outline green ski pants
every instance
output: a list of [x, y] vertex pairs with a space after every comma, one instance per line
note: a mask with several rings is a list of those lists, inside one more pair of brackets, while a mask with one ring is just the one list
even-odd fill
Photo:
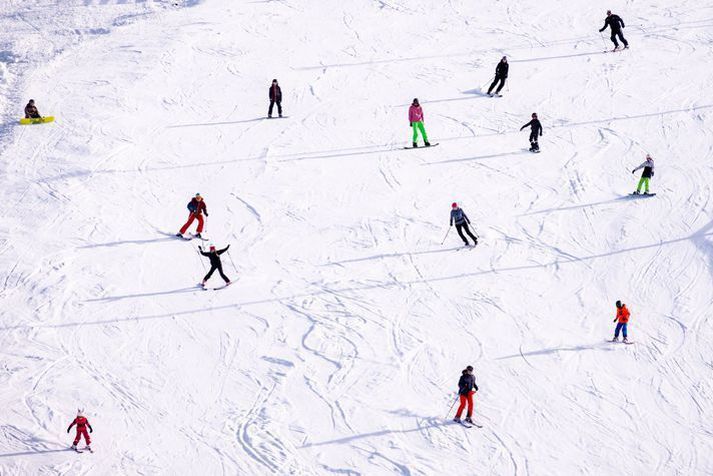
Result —
[[650, 178], [646, 177], [641, 177], [637, 187], [637, 192], [641, 191], [642, 186], [645, 186], [645, 192], [649, 193], [649, 186]]
[[420, 130], [421, 135], [424, 141], [424, 142], [428, 142], [428, 138], [422, 121], [418, 121], [420, 122], [413, 122], [411, 123], [413, 130], [413, 137], [412, 142], [416, 143], [418, 138], [418, 131]]

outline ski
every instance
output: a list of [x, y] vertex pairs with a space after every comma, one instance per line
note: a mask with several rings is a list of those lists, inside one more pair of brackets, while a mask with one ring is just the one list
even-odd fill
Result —
[[210, 287], [205, 286], [201, 284], [197, 285], [200, 287], [205, 291], [215, 291], [224, 289], [228, 287], [235, 282], [231, 280], [231, 283], [226, 284], [222, 286]]
[[651, 197], [656, 196], [656, 193], [641, 193], [631, 192], [633, 193], [629, 194], [630, 196], [643, 197]]
[[621, 341], [615, 341], [607, 339], [607, 340], [604, 341], [613, 344], [621, 344], [630, 345], [635, 343], [632, 341], [625, 341], [627, 342]]
[[83, 453], [83, 450], [81, 450], [77, 448], [71, 448], [77, 453], [81, 453], [79, 454]]
[[285, 116], [273, 117], [269, 116], [265, 118], [268, 119], [284, 119], [289, 118], [289, 116]]
[[412, 147], [403, 147], [404, 150], [417, 149], [426, 149], [434, 147], [439, 145], [439, 143], [433, 143], [435, 144], [430, 144], [430, 146]]
[[87, 447], [83, 450], [86, 450], [90, 452], [90, 453], [94, 453], [92, 448], [88, 447]]

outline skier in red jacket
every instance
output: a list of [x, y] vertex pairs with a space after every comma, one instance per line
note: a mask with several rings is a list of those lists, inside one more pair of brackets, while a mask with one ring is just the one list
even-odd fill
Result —
[[73, 442], [72, 449], [77, 450], [77, 445], [83, 435], [88, 449], [91, 451], [90, 443], [91, 445], [91, 440], [86, 428], [88, 427], [90, 434], [93, 430], [86, 417], [83, 415], [83, 411], [81, 409], [77, 411], [77, 416], [70, 425], [67, 430], [67, 433], [69, 433], [72, 427], [76, 424], [76, 434], [75, 438]]
[[187, 221], [175, 236], [182, 237], [194, 220], [198, 219], [198, 224], [196, 237], [201, 238], [201, 233], [203, 230], [204, 221], [202, 215], [208, 216], [207, 208], [202, 196], [198, 192], [187, 206], [190, 213]]

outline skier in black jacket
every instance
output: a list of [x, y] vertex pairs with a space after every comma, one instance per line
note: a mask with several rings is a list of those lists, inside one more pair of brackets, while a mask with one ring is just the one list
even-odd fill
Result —
[[281, 105], [282, 97], [281, 89], [278, 83], [277, 79], [273, 79], [272, 84], [269, 90], [269, 94], [270, 104], [268, 114], [268, 118], [272, 117], [273, 108], [276, 103], [277, 105], [279, 117], [282, 117], [282, 109]]
[[494, 79], [488, 90], [488, 95], [492, 96], [491, 92], [498, 82], [501, 82], [495, 92], [496, 95], [500, 95], [500, 92], [504, 86], [507, 78], [508, 77], [509, 65], [505, 56], [503, 56], [501, 60], [496, 67], [496, 70]]
[[473, 374], [473, 367], [469, 365], [466, 369], [464, 369], [458, 383], [458, 391], [460, 403], [459, 407], [454, 419], [455, 422], [460, 422], [461, 415], [467, 404], [467, 412], [465, 421], [469, 423], [473, 423], [471, 418], [473, 413], [473, 395], [479, 390]]
[[537, 117], [537, 114], [533, 112], [531, 121], [521, 127], [520, 131], [527, 127], [531, 127], [531, 131], [529, 139], [531, 145], [530, 152], [539, 152], [538, 137], [543, 135], [542, 128], [541, 124]]
[[625, 25], [622, 19], [616, 14], [612, 14], [610, 10], [608, 10], [604, 26], [598, 31], [602, 32], [609, 26], [611, 29], [611, 40], [615, 46], [614, 51], [619, 50], [619, 45], [617, 41], [617, 35], [624, 45], [624, 49], [628, 49], [628, 44], [627, 40], [623, 37], [622, 29]]
[[217, 269], [221, 277], [227, 285], [231, 284], [230, 280], [224, 273], [222, 267], [222, 263], [220, 257], [220, 255], [227, 251], [230, 245], [226, 246], [225, 248], [217, 251], [215, 246], [211, 245], [209, 248], [209, 252], [207, 253], [203, 251], [202, 247], [199, 246], [200, 251], [201, 255], [208, 257], [210, 261], [211, 268], [202, 281], [201, 286], [205, 287], [207, 281]]
[[477, 237], [473, 235], [469, 228], [470, 221], [464, 211], [460, 208], [456, 202], [452, 202], [452, 209], [450, 213], [450, 226], [453, 226], [455, 222], [456, 230], [466, 246], [469, 246], [469, 242], [464, 235], [462, 230], [464, 229], [466, 233], [470, 236], [474, 243], [473, 246], [477, 246], [478, 242]]

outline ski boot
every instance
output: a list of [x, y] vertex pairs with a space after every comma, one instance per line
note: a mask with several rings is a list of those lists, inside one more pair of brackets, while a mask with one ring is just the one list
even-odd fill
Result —
[[87, 450], [92, 453], [93, 453], [93, 451], [90, 445], [87, 445], [85, 449], [86, 450]]
[[465, 419], [465, 423], [466, 422], [470, 424], [473, 424], [473, 422], [471, 418], [472, 417], [466, 417]]
[[633, 192], [633, 195], [640, 195], [640, 191], [638, 190], [637, 190]]
[[453, 421], [457, 423], [460, 423], [461, 421], [462, 420], [458, 417], [454, 417]]
[[432, 146], [431, 145], [430, 142], [425, 142], [425, 146], [428, 147]]
[[281, 118], [284, 116], [280, 113], [279, 116]]
[[622, 342], [624, 343], [628, 343], [628, 338], [626, 337], [624, 337]]
[[179, 233], [174, 234], [176, 235], [174, 236], [179, 237], [183, 238], [183, 234], [179, 232]]
[[649, 195], [650, 194], [648, 190], [644, 192], [644, 195]]
[[417, 148], [418, 146], [416, 142], [413, 142], [412, 145], [413, 148]]
[[611, 341], [612, 342], [619, 342], [618, 337], [614, 337]]
[[195, 236], [200, 239], [201, 237], [202, 239], [201, 233], [196, 233], [196, 234]]

